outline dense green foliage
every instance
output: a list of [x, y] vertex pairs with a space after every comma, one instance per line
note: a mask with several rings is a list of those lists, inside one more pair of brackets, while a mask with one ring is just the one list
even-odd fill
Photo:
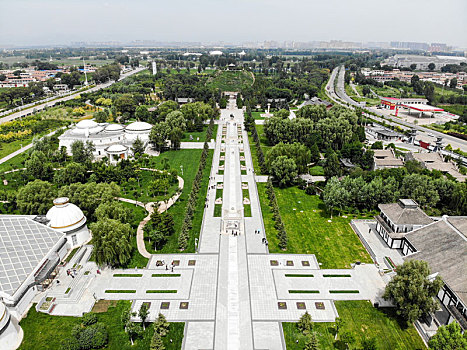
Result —
[[436, 276], [432, 281], [428, 278], [431, 274], [430, 270], [426, 262], [418, 260], [409, 260], [397, 268], [397, 274], [387, 285], [383, 296], [386, 300], [390, 300], [395, 304], [397, 314], [409, 322], [413, 322], [420, 318], [433, 312], [438, 308], [438, 304], [434, 299], [438, 293], [443, 284], [440, 276]]

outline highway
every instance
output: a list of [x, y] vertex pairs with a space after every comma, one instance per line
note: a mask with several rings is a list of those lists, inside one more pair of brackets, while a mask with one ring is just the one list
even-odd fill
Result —
[[[56, 103], [73, 99], [78, 95], [82, 93], [87, 93], [97, 91], [101, 89], [106, 88], [115, 83], [115, 81], [110, 81], [103, 84], [97, 85], [87, 90], [83, 91], [79, 91], [63, 97], [56, 99], [52, 101], [47, 101], [31, 107], [0, 118], [0, 124], [19, 118], [29, 115], [33, 113], [33, 111], [39, 111], [45, 108], [54, 106]], [[145, 69], [145, 67], [139, 68], [128, 72], [121, 75], [118, 81], [122, 80]]]
[[[428, 132], [436, 137], [442, 137], [444, 145], [450, 144], [455, 149], [460, 148], [462, 151], [467, 152], [467, 141], [465, 141], [447, 134], [442, 133], [422, 126], [409, 123], [396, 117], [386, 115], [377, 109], [375, 108], [364, 108], [376, 114], [387, 123], [393, 125], [397, 125], [405, 129], [415, 129], [418, 131], [417, 135], [417, 139], [434, 144], [435, 138], [428, 136]], [[332, 73], [329, 81], [326, 86], [326, 90], [331, 98], [339, 102], [343, 102], [355, 107], [361, 107], [358, 102], [354, 101], [346, 94], [344, 85], [345, 81], [345, 66], [335, 67]], [[336, 89], [334, 89], [334, 82], [337, 76], [337, 82]], [[371, 115], [368, 116], [374, 119], [378, 119]]]

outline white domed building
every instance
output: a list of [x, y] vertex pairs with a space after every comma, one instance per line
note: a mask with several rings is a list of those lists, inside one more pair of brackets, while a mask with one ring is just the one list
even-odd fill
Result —
[[[95, 148], [94, 154], [95, 158], [99, 159], [105, 157], [113, 158], [112, 164], [121, 159], [127, 159], [131, 152], [131, 148], [135, 140], [138, 138], [143, 141], [144, 145], [147, 146], [149, 142], [149, 135], [152, 128], [151, 124], [144, 122], [133, 122], [126, 126], [120, 124], [98, 123], [93, 120], [82, 120], [59, 136], [59, 147], [66, 147], [68, 154], [71, 155], [71, 145], [76, 141], [81, 141], [85, 143], [88, 141], [92, 142]], [[125, 151], [121, 151], [125, 148]]]
[[2, 350], [12, 350], [17, 349], [20, 345], [22, 341], [23, 337], [23, 332], [17, 321], [13, 317], [9, 312], [3, 302], [0, 302], [0, 344]]
[[65, 234], [67, 240], [67, 244], [69, 248], [80, 246], [90, 240], [90, 234], [86, 224], [87, 219], [86, 217], [79, 207], [69, 202], [69, 198], [65, 197], [54, 199], [54, 206], [47, 212], [46, 217], [48, 221], [47, 226]]

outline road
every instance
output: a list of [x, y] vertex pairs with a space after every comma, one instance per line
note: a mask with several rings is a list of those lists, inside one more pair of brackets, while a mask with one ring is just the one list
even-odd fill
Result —
[[[450, 144], [454, 149], [458, 148], [467, 153], [467, 142], [455, 137], [418, 125], [413, 124], [392, 116], [388, 116], [377, 109], [371, 107], [370, 111], [376, 114], [387, 122], [389, 121], [393, 123], [392, 125], [397, 125], [405, 129], [416, 129], [418, 132], [417, 139], [421, 139], [426, 142], [434, 143], [436, 139], [427, 135], [429, 133], [434, 135], [434, 137], [443, 137], [443, 144]], [[359, 103], [353, 100], [346, 94], [344, 85], [345, 67], [341, 66], [335, 68], [332, 73], [329, 81], [326, 86], [326, 90], [332, 99], [342, 101], [354, 107], [360, 107]], [[337, 76], [337, 82], [336, 89], [334, 89], [334, 81]], [[371, 118], [375, 119], [375, 117], [370, 115]]]
[[[19, 118], [29, 115], [33, 113], [33, 111], [39, 111], [47, 107], [54, 106], [56, 103], [73, 99], [78, 95], [84, 92], [80, 91], [82, 92], [77, 92], [55, 100], [42, 103], [9, 115], [4, 117], [0, 118], [0, 124]], [[89, 89], [85, 91], [87, 93], [97, 91], [101, 89], [106, 88], [115, 83], [115, 81], [111, 81], [106, 83], [98, 85]], [[138, 68], [136, 69], [121, 75], [119, 82], [127, 77], [137, 73], [147, 68]]]

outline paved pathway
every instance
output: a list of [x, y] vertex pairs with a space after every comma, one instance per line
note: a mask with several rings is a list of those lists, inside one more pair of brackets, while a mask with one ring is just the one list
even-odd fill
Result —
[[[333, 303], [333, 299], [367, 299], [377, 301], [385, 285], [374, 265], [364, 265], [345, 270], [321, 270], [314, 255], [269, 254], [267, 247], [262, 241], [265, 232], [256, 182], [266, 180], [254, 174], [248, 136], [243, 127], [243, 112], [235, 107], [235, 101], [230, 101], [227, 109], [222, 110], [215, 147], [199, 243], [195, 254], [164, 254], [150, 255], [145, 250], [141, 234], [138, 243], [142, 255], [151, 257], [146, 268], [120, 270], [104, 269], [97, 275], [95, 263], [83, 259], [80, 263], [81, 268], [78, 276], [73, 280], [62, 272], [60, 285], [52, 288], [48, 294], [57, 298], [53, 314], [74, 315], [89, 311], [94, 302], [94, 298], [133, 300], [132, 311], [138, 311], [143, 302], [150, 302], [150, 321], [154, 320], [159, 312], [163, 313], [169, 321], [186, 321], [183, 349], [208, 349], [285, 349], [281, 321], [296, 321], [307, 310], [315, 321], [332, 322], [338, 315]], [[216, 187], [223, 187], [222, 212], [220, 217], [214, 217]], [[244, 217], [243, 188], [248, 188], [252, 216]], [[358, 293], [331, 294], [332, 289], [358, 290]], [[129, 278], [114, 276], [119, 273], [136, 273], [137, 277]], [[317, 290], [317, 293], [290, 293], [290, 290]], [[128, 293], [105, 293], [109, 289], [124, 290], [129, 289]], [[325, 273], [349, 275], [345, 277], [325, 277]], [[314, 277], [292, 277], [288, 274], [306, 274]], [[171, 273], [170, 263], [174, 263], [174, 276], [163, 276]], [[223, 173], [218, 165], [221, 159], [224, 163]], [[71, 288], [68, 296], [64, 296], [67, 288]], [[147, 293], [156, 289], [159, 293]]]
[[[137, 230], [137, 246], [139, 253], [143, 256], [150, 259], [152, 255], [147, 251], [144, 240], [144, 227], [150, 219], [153, 212], [154, 212], [154, 208], [158, 208], [159, 213], [162, 213], [169, 209], [179, 198], [184, 187], [184, 179], [177, 175], [178, 183], [178, 187], [180, 190], [173, 196], [166, 201], [152, 202], [145, 203], [138, 201], [130, 199], [124, 198], [118, 198], [118, 200], [137, 205], [143, 207], [149, 213], [139, 224]], [[158, 172], [160, 171], [159, 169], [139, 168], [142, 170]]]

